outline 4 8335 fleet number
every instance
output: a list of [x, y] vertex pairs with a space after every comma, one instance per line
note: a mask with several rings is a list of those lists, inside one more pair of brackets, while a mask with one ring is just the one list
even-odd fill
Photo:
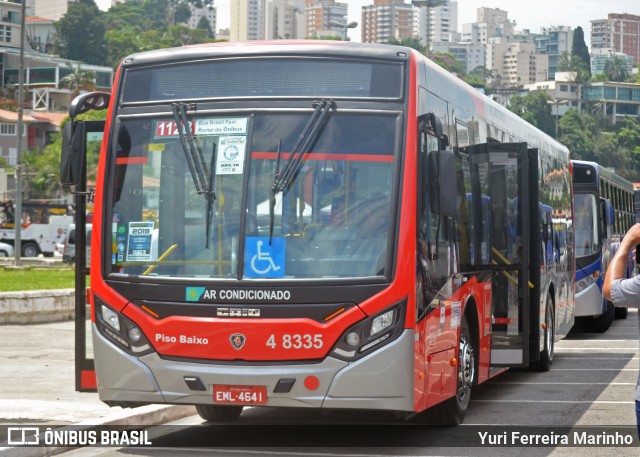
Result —
[[286, 349], [319, 349], [323, 347], [323, 343], [322, 334], [283, 334], [278, 337], [274, 334], [271, 334], [265, 344], [273, 349], [279, 347]]

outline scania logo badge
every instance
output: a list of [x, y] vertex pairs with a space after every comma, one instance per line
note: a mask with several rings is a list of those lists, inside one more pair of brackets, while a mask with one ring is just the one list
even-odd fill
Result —
[[239, 350], [245, 345], [246, 339], [245, 335], [244, 335], [240, 333], [235, 333], [230, 336], [230, 342], [233, 348], [237, 350]]

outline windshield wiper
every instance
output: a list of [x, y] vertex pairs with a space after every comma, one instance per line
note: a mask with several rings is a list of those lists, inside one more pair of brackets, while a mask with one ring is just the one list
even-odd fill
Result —
[[333, 109], [335, 110], [337, 106], [334, 100], [323, 100], [312, 102], [315, 109], [313, 113], [302, 132], [300, 134], [283, 168], [282, 174], [277, 171], [274, 176], [273, 194], [289, 188], [295, 179], [303, 164], [303, 158], [305, 154], [310, 152], [326, 123], [329, 112]]
[[173, 115], [182, 145], [185, 156], [194, 184], [196, 190], [199, 195], [208, 192], [210, 185], [207, 180], [208, 171], [202, 150], [196, 144], [193, 135], [191, 127], [187, 118], [187, 108], [195, 109], [195, 104], [189, 105], [181, 102], [172, 104]]
[[212, 206], [214, 201], [216, 200], [216, 184], [215, 179], [216, 175], [215, 171], [217, 152], [215, 142], [212, 146], [212, 154], [209, 169], [208, 184], [209, 186], [206, 193], [206, 249], [209, 249], [210, 241], [210, 232], [211, 224], [214, 214]]
[[280, 166], [281, 154], [282, 138], [278, 142], [277, 154], [276, 165], [274, 175], [274, 183], [272, 187], [270, 199], [269, 203], [270, 219], [269, 241], [269, 245], [272, 245], [273, 230], [274, 232], [275, 215], [274, 211], [276, 202], [275, 198], [276, 192], [276, 183], [279, 178]]

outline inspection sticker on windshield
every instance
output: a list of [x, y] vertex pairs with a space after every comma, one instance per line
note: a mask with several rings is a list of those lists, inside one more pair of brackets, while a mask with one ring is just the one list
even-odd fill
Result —
[[146, 261], [151, 260], [152, 235], [154, 227], [154, 222], [147, 222], [142, 221], [138, 222], [129, 222], [129, 228], [127, 248], [127, 261]]
[[246, 136], [220, 136], [218, 143], [218, 149], [216, 173], [218, 175], [243, 174], [243, 169], [246, 145]]

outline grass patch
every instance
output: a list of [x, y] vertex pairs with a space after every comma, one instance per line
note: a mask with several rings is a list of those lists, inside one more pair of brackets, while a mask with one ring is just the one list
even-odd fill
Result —
[[5, 267], [0, 269], [0, 292], [20, 291], [27, 290], [58, 289], [75, 288], [75, 273], [73, 268], [60, 268], [56, 267], [46, 268], [21, 268]]

